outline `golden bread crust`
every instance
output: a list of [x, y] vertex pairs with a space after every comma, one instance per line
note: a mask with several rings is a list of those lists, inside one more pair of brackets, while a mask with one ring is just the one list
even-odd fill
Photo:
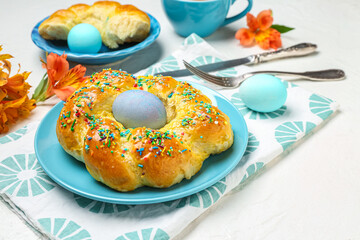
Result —
[[44, 39], [51, 40], [66, 40], [69, 32], [76, 25], [82, 23], [87, 23], [92, 25], [98, 29], [101, 35], [104, 45], [110, 48], [116, 48], [127, 42], [141, 42], [147, 37], [150, 31], [150, 19], [146, 13], [131, 5], [121, 5], [120, 3], [113, 1], [98, 1], [91, 6], [84, 4], [76, 4], [66, 9], [59, 10], [54, 13], [47, 19], [40, 24], [39, 29], [39, 33]]
[[[209, 155], [219, 153], [228, 149], [233, 144], [233, 133], [230, 123], [229, 118], [216, 107], [211, 105], [211, 100], [187, 83], [177, 81], [171, 77], [165, 77], [141, 76], [136, 78], [125, 72], [108, 69], [95, 74], [82, 83], [81, 87], [68, 98], [60, 114], [56, 129], [59, 142], [68, 153], [86, 164], [86, 168], [95, 179], [119, 191], [130, 191], [142, 186], [147, 186], [161, 188], [169, 187], [180, 182], [183, 178], [189, 179], [200, 170], [203, 162]], [[123, 125], [115, 120], [112, 111], [112, 104], [117, 96], [124, 91], [136, 89], [147, 91], [157, 95], [164, 104], [167, 114], [167, 123], [163, 128], [156, 130], [143, 127], [132, 129], [125, 129]]]

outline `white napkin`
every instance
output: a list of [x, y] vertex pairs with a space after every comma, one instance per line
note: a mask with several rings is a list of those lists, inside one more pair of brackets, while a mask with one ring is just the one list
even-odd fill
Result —
[[[226, 177], [214, 185], [200, 192], [184, 198], [164, 203], [145, 205], [119, 205], [94, 201], [74, 194], [57, 185], [44, 173], [36, 159], [34, 152], [34, 135], [39, 123], [33, 123], [0, 139], [0, 195], [18, 215], [39, 233], [51, 238], [72, 240], [89, 239], [114, 239], [118, 240], [131, 239], [169, 239], [177, 235], [190, 223], [198, 217], [227, 193], [261, 169], [265, 168], [272, 160], [319, 125], [337, 109], [337, 104], [332, 100], [307, 91], [291, 83], [284, 82], [287, 87], [288, 97], [284, 106], [275, 112], [264, 114], [251, 111], [245, 107], [238, 95], [238, 89], [226, 90], [210, 85], [230, 100], [242, 113], [248, 126], [249, 134], [249, 140], [245, 155], [235, 169]], [[193, 64], [198, 65], [224, 60], [223, 56], [202, 39], [194, 34], [185, 39], [181, 47], [170, 56], [138, 74], [151, 74], [183, 68], [182, 58]], [[223, 76], [232, 76], [240, 74], [248, 70], [244, 65], [220, 71], [215, 74]], [[195, 77], [188, 77], [184, 79], [206, 83]]]

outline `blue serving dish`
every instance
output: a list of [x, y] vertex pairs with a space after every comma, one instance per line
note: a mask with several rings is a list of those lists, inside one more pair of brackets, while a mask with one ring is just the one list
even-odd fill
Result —
[[41, 23], [49, 17], [47, 17], [38, 23], [32, 30], [31, 37], [34, 43], [41, 49], [47, 52], [52, 52], [62, 56], [63, 53], [67, 54], [67, 60], [68, 60], [84, 64], [98, 65], [105, 64], [118, 61], [123, 59], [133, 54], [134, 53], [147, 47], [154, 42], [160, 33], [160, 25], [158, 21], [152, 16], [148, 14], [150, 18], [150, 24], [151, 24], [149, 36], [146, 39], [139, 43], [128, 43], [123, 45], [116, 49], [110, 49], [103, 45], [98, 53], [90, 54], [77, 53], [71, 52], [68, 46], [66, 41], [57, 40], [46, 40], [40, 36], [38, 29]]
[[63, 105], [63, 101], [59, 103], [50, 110], [38, 127], [35, 138], [35, 149], [36, 157], [46, 173], [57, 183], [66, 189], [81, 196], [99, 201], [120, 204], [149, 204], [169, 201], [185, 197], [203, 190], [215, 184], [231, 172], [237, 166], [245, 152], [248, 140], [248, 132], [246, 123], [242, 115], [233, 104], [220, 94], [202, 85], [191, 83], [191, 85], [200, 90], [214, 102], [218, 107], [222, 111], [229, 116], [231, 125], [234, 132], [234, 144], [226, 151], [216, 155], [212, 155], [204, 161], [203, 165], [200, 171], [189, 180], [185, 179], [180, 183], [168, 188], [161, 189], [146, 187], [142, 187], [130, 192], [118, 192], [95, 180], [87, 171], [85, 165], [66, 153], [58, 141], [56, 134], [56, 123]]

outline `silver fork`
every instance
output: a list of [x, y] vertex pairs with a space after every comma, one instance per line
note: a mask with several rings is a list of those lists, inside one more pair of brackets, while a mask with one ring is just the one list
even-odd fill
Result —
[[237, 87], [244, 81], [248, 78], [256, 74], [263, 74], [280, 75], [300, 77], [303, 79], [313, 81], [334, 81], [341, 80], [345, 78], [345, 72], [339, 69], [331, 69], [319, 71], [297, 72], [273, 71], [257, 71], [246, 73], [242, 75], [234, 77], [221, 77], [210, 74], [200, 70], [183, 60], [183, 62], [186, 68], [195, 75], [203, 79], [215, 84], [225, 87]]

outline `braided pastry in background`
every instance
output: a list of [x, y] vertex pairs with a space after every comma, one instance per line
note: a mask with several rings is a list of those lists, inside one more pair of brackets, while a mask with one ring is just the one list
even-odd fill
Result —
[[67, 37], [71, 29], [78, 24], [83, 23], [87, 23], [92, 25], [98, 29], [101, 35], [103, 44], [112, 49], [119, 47], [119, 45], [129, 42], [141, 42], [149, 35], [150, 29], [150, 19], [146, 13], [131, 5], [121, 5], [120, 3], [113, 1], [98, 1], [91, 6], [84, 4], [77, 4], [66, 9], [59, 10], [54, 13], [39, 26], [39, 33], [44, 39], [51, 40], [67, 40]]

